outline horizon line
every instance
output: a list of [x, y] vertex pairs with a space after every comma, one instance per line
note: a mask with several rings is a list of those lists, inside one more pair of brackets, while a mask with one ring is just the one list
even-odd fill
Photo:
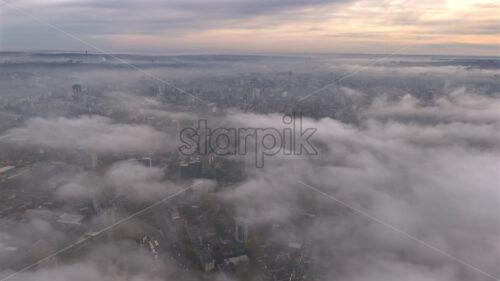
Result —
[[[385, 56], [389, 53], [355, 53], [333, 52], [329, 53], [321, 52], [314, 52], [310, 53], [304, 52], [285, 52], [281, 53], [271, 52], [251, 53], [247, 52], [223, 52], [219, 53], [211, 52], [168, 52], [164, 53], [144, 52], [110, 52], [106, 54], [90, 50], [81, 49], [79, 50], [65, 50], [43, 49], [13, 49], [11, 50], [0, 50], [0, 54], [11, 53], [35, 53], [72, 54], [77, 54], [97, 56], [124, 55], [137, 55], [154, 57], [167, 56], [211, 56], [259, 56], [263, 57], [268, 56], [281, 56], [285, 57], [290, 56], [336, 56], [334, 55], [343, 56]], [[401, 53], [392, 55], [394, 57], [443, 57], [456, 58], [463, 57], [486, 58], [491, 58], [500, 59], [500, 54], [496, 55], [484, 55], [462, 54], [435, 54]]]

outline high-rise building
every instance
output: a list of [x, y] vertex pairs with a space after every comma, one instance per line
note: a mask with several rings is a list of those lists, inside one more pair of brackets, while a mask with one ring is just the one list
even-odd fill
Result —
[[241, 217], [237, 217], [235, 220], [235, 239], [239, 242], [244, 242], [250, 239], [250, 228], [249, 221], [246, 219]]
[[195, 159], [191, 159], [186, 163], [184, 163], [180, 164], [180, 168], [181, 178], [184, 179], [189, 179], [200, 178], [202, 175], [202, 163], [200, 159], [194, 158]]
[[86, 103], [87, 101], [86, 95], [82, 92], [82, 86], [78, 84], [76, 84], [72, 86], [72, 93], [73, 99], [77, 102], [82, 103]]
[[253, 100], [260, 98], [260, 96], [261, 90], [258, 88], [253, 88], [252, 91], [252, 99], [255, 99]]
[[76, 84], [72, 86], [72, 90], [73, 94], [78, 94], [82, 92], [82, 88], [81, 85], [77, 84]]
[[91, 157], [90, 162], [90, 168], [92, 169], [96, 169], [98, 166], [98, 154], [96, 153], [92, 153], [90, 157]]
[[130, 162], [135, 162], [145, 166], [146, 167], [151, 168], [152, 166], [152, 159], [149, 157], [144, 157], [142, 158], [132, 158], [127, 160]]

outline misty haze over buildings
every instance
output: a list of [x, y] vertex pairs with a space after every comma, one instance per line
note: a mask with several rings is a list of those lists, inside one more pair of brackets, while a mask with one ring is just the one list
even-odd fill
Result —
[[[7, 91], [2, 92], [2, 159], [20, 159], [6, 164], [29, 170], [20, 176], [15, 188], [43, 194], [46, 198], [37, 209], [4, 214], [2, 232], [4, 276], [19, 268], [11, 256], [32, 244], [44, 244], [39, 258], [77, 239], [80, 232], [61, 230], [51, 218], [66, 213], [80, 213], [74, 202], [100, 201], [103, 209], [80, 224], [83, 228], [96, 230], [126, 215], [128, 204], [150, 204], [180, 189], [181, 182], [166, 171], [172, 169], [179, 144], [176, 125], [195, 127], [198, 119], [206, 119], [214, 127], [283, 128], [282, 114], [300, 110], [304, 115], [303, 126], [318, 129], [313, 139], [320, 155], [277, 155], [267, 159], [263, 169], [245, 168], [245, 178], [227, 180], [225, 176], [207, 177], [218, 183], [209, 196], [234, 208], [235, 216], [245, 217], [254, 225], [281, 226], [261, 242], [265, 245], [297, 240], [313, 252], [308, 268], [311, 275], [330, 280], [485, 280], [491, 279], [331, 200], [299, 183], [305, 182], [433, 246], [494, 276], [498, 274], [499, 223], [498, 218], [499, 141], [498, 60], [489, 58], [398, 56], [367, 67], [370, 56], [309, 56], [287, 57], [237, 56], [166, 56], [158, 57], [128, 56], [127, 60], [208, 103], [217, 103], [217, 112], [204, 103], [101, 55], [70, 53], [3, 53], [2, 58], [2, 83]], [[29, 270], [12, 278], [21, 280], [76, 280], [112, 279], [122, 275], [147, 280], [160, 277], [149, 268], [156, 261], [131, 243], [129, 239], [149, 230], [147, 214], [128, 223], [131, 232], [89, 244], [77, 258], [60, 259], [58, 267], [42, 267], [35, 271]], [[354, 70], [358, 73], [302, 101], [297, 100], [307, 91], [312, 92]], [[78, 165], [88, 165], [74, 157], [78, 154], [99, 154], [99, 167], [80, 169]], [[150, 169], [125, 160], [146, 155], [160, 162]], [[160, 269], [173, 275], [178, 265], [168, 259]], [[74, 84], [82, 85], [82, 98], [71, 89]], [[190, 271], [183, 278], [198, 279]], [[260, 97], [249, 97], [259, 88]], [[134, 258], [120, 261], [124, 254]], [[111, 249], [102, 253], [103, 244]]]

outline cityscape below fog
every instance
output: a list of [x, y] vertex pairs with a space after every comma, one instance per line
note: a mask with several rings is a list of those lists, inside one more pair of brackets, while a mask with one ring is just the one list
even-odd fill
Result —
[[[309, 280], [489, 280], [500, 275], [498, 266], [500, 225], [498, 219], [499, 111], [499, 57], [461, 56], [319, 54], [283, 55], [155, 55], [101, 54], [83, 50], [79, 52], [0, 52], [0, 280], [263, 280], [276, 281]], [[280, 153], [263, 153], [262, 167], [253, 160], [269, 143], [245, 143], [235, 135], [222, 144], [197, 138], [209, 148], [182, 154], [183, 134], [205, 122], [212, 131], [217, 128], [276, 128], [286, 133], [289, 116], [300, 117], [300, 130], [315, 129], [310, 139], [315, 156], [280, 141]]]

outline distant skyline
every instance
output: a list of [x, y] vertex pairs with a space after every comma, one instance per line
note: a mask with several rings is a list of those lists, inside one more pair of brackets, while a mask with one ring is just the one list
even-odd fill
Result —
[[[167, 1], [151, 0], [143, 1], [121, 0], [20, 0], [14, 1], [0, 0], [0, 51], [25, 50], [87, 50], [91, 53], [95, 50], [61, 31], [67, 32], [90, 44], [108, 52], [117, 53], [211, 53], [215, 54], [304, 53], [427, 54], [493, 56], [500, 56], [500, 1], [487, 0], [385, 1], [363, 0], [277, 0], [273, 1], [261, 0], [175, 0]], [[38, 19], [48, 23], [43, 25]]]

